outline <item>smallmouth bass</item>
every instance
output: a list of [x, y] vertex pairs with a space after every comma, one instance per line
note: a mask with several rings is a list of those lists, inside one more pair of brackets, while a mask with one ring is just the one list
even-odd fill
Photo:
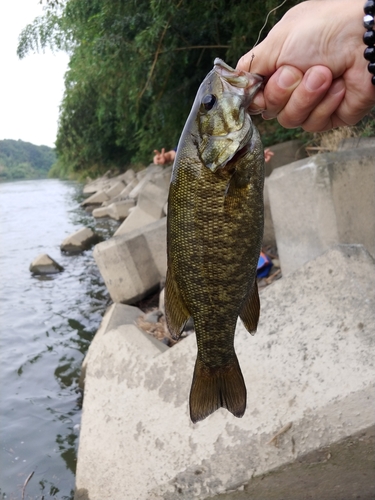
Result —
[[261, 248], [263, 229], [264, 152], [258, 131], [253, 124], [247, 108], [264, 81], [261, 76], [233, 69], [219, 59], [215, 59], [213, 68], [201, 84], [180, 139], [173, 168], [168, 200], [167, 243], [168, 266], [165, 290], [166, 321], [172, 336], [178, 339], [187, 320], [192, 316], [194, 321], [198, 351], [190, 395], [190, 417], [194, 423], [205, 418], [219, 408], [224, 407], [237, 417], [242, 417], [246, 408], [246, 388], [234, 348], [234, 336], [238, 315], [249, 332], [255, 332], [259, 317], [259, 301], [256, 278], [257, 264]]

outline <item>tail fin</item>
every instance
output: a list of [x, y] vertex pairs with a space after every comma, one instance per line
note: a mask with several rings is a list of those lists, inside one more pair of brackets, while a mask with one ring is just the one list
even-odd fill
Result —
[[190, 416], [193, 423], [204, 419], [221, 407], [228, 409], [235, 417], [243, 417], [246, 407], [246, 388], [240, 367], [236, 356], [235, 355], [230, 363], [222, 367], [212, 368], [208, 367], [198, 359], [196, 362], [190, 395]]

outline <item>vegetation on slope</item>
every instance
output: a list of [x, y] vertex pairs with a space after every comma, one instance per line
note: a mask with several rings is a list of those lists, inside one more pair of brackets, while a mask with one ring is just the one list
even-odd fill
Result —
[[47, 177], [52, 164], [56, 161], [56, 155], [54, 149], [46, 146], [37, 146], [33, 144], [19, 140], [0, 140], [0, 180], [31, 179], [42, 178]]

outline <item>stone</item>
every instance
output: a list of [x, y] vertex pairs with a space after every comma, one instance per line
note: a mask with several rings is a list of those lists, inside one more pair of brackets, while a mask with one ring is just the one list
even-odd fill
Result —
[[271, 151], [274, 152], [274, 156], [272, 156], [269, 162], [265, 163], [265, 174], [267, 178], [273, 171], [275, 169], [304, 158], [308, 155], [307, 154], [303, 142], [297, 139], [294, 140], [288, 141], [282, 143], [276, 144], [270, 147]]
[[165, 190], [169, 191], [169, 188], [172, 171], [172, 164], [171, 166], [165, 167], [162, 172], [158, 173], [156, 173], [153, 177], [152, 182], [162, 189]]
[[356, 148], [366, 148], [370, 147], [374, 148], [375, 146], [375, 137], [362, 137], [358, 136], [360, 137], [355, 137], [347, 138], [343, 139], [339, 144], [338, 149], [339, 151], [344, 150], [346, 150]]
[[40, 254], [34, 259], [29, 268], [30, 272], [36, 275], [42, 275], [55, 274], [63, 271], [65, 269], [47, 254]]
[[166, 217], [139, 229], [134, 230], [124, 235], [115, 237], [96, 245], [93, 255], [97, 265], [113, 301], [122, 303], [133, 304], [159, 288], [159, 284], [166, 274]]
[[93, 209], [92, 214], [93, 217], [98, 218], [107, 217], [109, 216], [108, 211], [108, 206], [103, 206], [105, 207], [100, 207]]
[[108, 200], [109, 200], [109, 198], [105, 191], [102, 190], [95, 193], [89, 197], [84, 200], [81, 204], [81, 206], [94, 205], [99, 205]]
[[114, 198], [114, 197], [118, 195], [123, 191], [126, 186], [125, 185], [122, 181], [119, 181], [117, 182], [107, 190], [106, 189], [105, 193], [110, 200]]
[[88, 249], [99, 240], [98, 236], [89, 228], [82, 228], [64, 239], [60, 246], [61, 250], [66, 253], [73, 254], [80, 253], [85, 250]]
[[134, 180], [135, 176], [135, 173], [133, 169], [128, 169], [122, 174], [118, 176], [118, 180], [120, 180], [124, 182], [127, 185]]
[[365, 148], [318, 155], [276, 169], [268, 179], [268, 191], [279, 256], [283, 275], [292, 272], [308, 261], [321, 254], [333, 245], [339, 243], [359, 243], [364, 245], [371, 255], [375, 256], [375, 196], [375, 166], [373, 148]]
[[114, 219], [118, 220], [122, 220], [126, 218], [129, 214], [129, 210], [133, 208], [135, 206], [135, 202], [134, 199], [129, 199], [121, 201], [110, 204], [107, 208], [108, 216]]
[[128, 326], [115, 329], [100, 338], [96, 346], [96, 354], [87, 366], [86, 379], [76, 478], [75, 500], [87, 499], [94, 500], [203, 500], [219, 494], [236, 490], [278, 467], [299, 462], [306, 454], [353, 436], [374, 425], [375, 353], [375, 261], [361, 245], [340, 245], [266, 288], [261, 296], [261, 316], [257, 334], [251, 337], [239, 320], [235, 340], [236, 350], [248, 390], [247, 411], [242, 419], [238, 419], [222, 408], [197, 425], [190, 422], [188, 410], [188, 400], [196, 353], [196, 335], [192, 335], [162, 353], [149, 338], [139, 335]]
[[265, 179], [264, 188], [264, 228], [263, 241], [262, 246], [270, 246], [275, 247], [276, 243], [275, 232], [272, 217], [269, 197], [268, 190], [268, 180], [267, 176]]
[[94, 180], [92, 180], [85, 184], [83, 188], [83, 194], [92, 194], [98, 191], [98, 190], [102, 190], [108, 183], [109, 178], [110, 174], [110, 171], [107, 171], [104, 175]]
[[104, 201], [102, 205], [102, 206], [106, 206], [111, 204], [112, 203], [122, 201], [129, 199], [129, 194], [138, 183], [138, 179], [134, 178], [121, 192], [121, 193], [110, 200]]
[[136, 206], [129, 211], [129, 215], [127, 217], [114, 234], [115, 237], [126, 234], [134, 230], [143, 228], [156, 221], [160, 219], [160, 217], [151, 214], [143, 210], [138, 206]]
[[82, 364], [81, 372], [79, 381], [79, 385], [83, 390], [84, 386], [87, 366], [91, 358], [98, 354], [96, 347], [100, 338], [105, 335], [110, 331], [124, 325], [134, 325], [139, 317], [143, 316], [144, 313], [138, 308], [130, 305], [115, 303], [109, 306], [104, 315], [101, 323], [92, 341]]
[[[137, 178], [139, 182], [135, 187], [129, 194], [130, 199], [131, 198], [137, 198], [139, 194], [146, 185], [153, 177], [156, 174], [160, 173], [163, 169], [161, 166], [153, 165], [151, 165], [145, 169], [137, 174]], [[138, 177], [138, 176], [142, 171], [142, 175]]]
[[161, 188], [150, 181], [143, 189], [139, 194], [138, 198], [137, 205], [140, 209], [152, 216], [158, 219], [164, 216], [163, 208], [168, 198], [168, 188]]

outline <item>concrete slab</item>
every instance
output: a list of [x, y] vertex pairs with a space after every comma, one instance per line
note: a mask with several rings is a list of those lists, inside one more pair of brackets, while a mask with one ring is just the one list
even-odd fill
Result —
[[124, 235], [134, 230], [141, 229], [152, 223], [153, 223], [161, 218], [161, 216], [153, 214], [147, 212], [137, 205], [129, 210], [127, 217], [114, 234], [115, 237]]
[[189, 421], [188, 398], [196, 354], [194, 334], [161, 354], [150, 341], [148, 349], [146, 339], [131, 332], [132, 338], [127, 338], [127, 330], [117, 329], [99, 339], [96, 357], [88, 364], [78, 459], [75, 500], [145, 500], [206, 499], [218, 494], [240, 489], [255, 476], [259, 476], [285, 464], [292, 463], [309, 453], [375, 425], [374, 399], [375, 379], [375, 295], [375, 262], [361, 245], [342, 246], [333, 249], [268, 287], [261, 295], [261, 317], [257, 334], [252, 338], [239, 321], [235, 345], [248, 390], [247, 411], [242, 419], [237, 419], [223, 408], [195, 426]]
[[142, 210], [157, 219], [161, 218], [164, 214], [163, 208], [168, 199], [168, 195], [169, 187], [167, 189], [166, 187], [162, 188], [151, 182], [149, 182], [143, 189], [139, 194], [138, 199], [137, 206]]
[[95, 246], [93, 254], [94, 258], [112, 299], [115, 302], [134, 303], [159, 287], [160, 280], [166, 277], [166, 217], [140, 229], [132, 231], [122, 236], [117, 236]]
[[36, 275], [40, 275], [55, 274], [63, 271], [65, 269], [47, 254], [39, 254], [32, 262], [29, 267], [30, 272]]
[[356, 148], [366, 148], [370, 147], [374, 148], [375, 146], [375, 137], [350, 137], [352, 138], [347, 138], [342, 140], [339, 145], [338, 149], [341, 150], [346, 150]]
[[84, 387], [87, 366], [93, 356], [96, 356], [96, 347], [100, 338], [112, 330], [124, 325], [134, 325], [139, 317], [143, 316], [144, 314], [139, 308], [129, 305], [115, 303], [109, 306], [104, 315], [100, 325], [92, 341], [82, 364], [81, 372], [79, 382], [81, 389], [85, 388]]
[[324, 252], [333, 245], [339, 243], [351, 244], [360, 243], [375, 257], [375, 161], [373, 148], [366, 148], [319, 155], [276, 169], [269, 178], [267, 186], [280, 261], [283, 275], [287, 274]]
[[81, 252], [89, 248], [98, 241], [99, 241], [99, 237], [89, 228], [85, 227], [80, 229], [68, 236], [64, 239], [60, 246], [61, 251], [71, 254], [76, 254]]
[[270, 162], [265, 163], [265, 176], [268, 177], [273, 171], [275, 169], [280, 167], [291, 163], [304, 158], [308, 155], [307, 154], [303, 142], [297, 139], [277, 144], [270, 147], [271, 150], [274, 154], [269, 161]]

